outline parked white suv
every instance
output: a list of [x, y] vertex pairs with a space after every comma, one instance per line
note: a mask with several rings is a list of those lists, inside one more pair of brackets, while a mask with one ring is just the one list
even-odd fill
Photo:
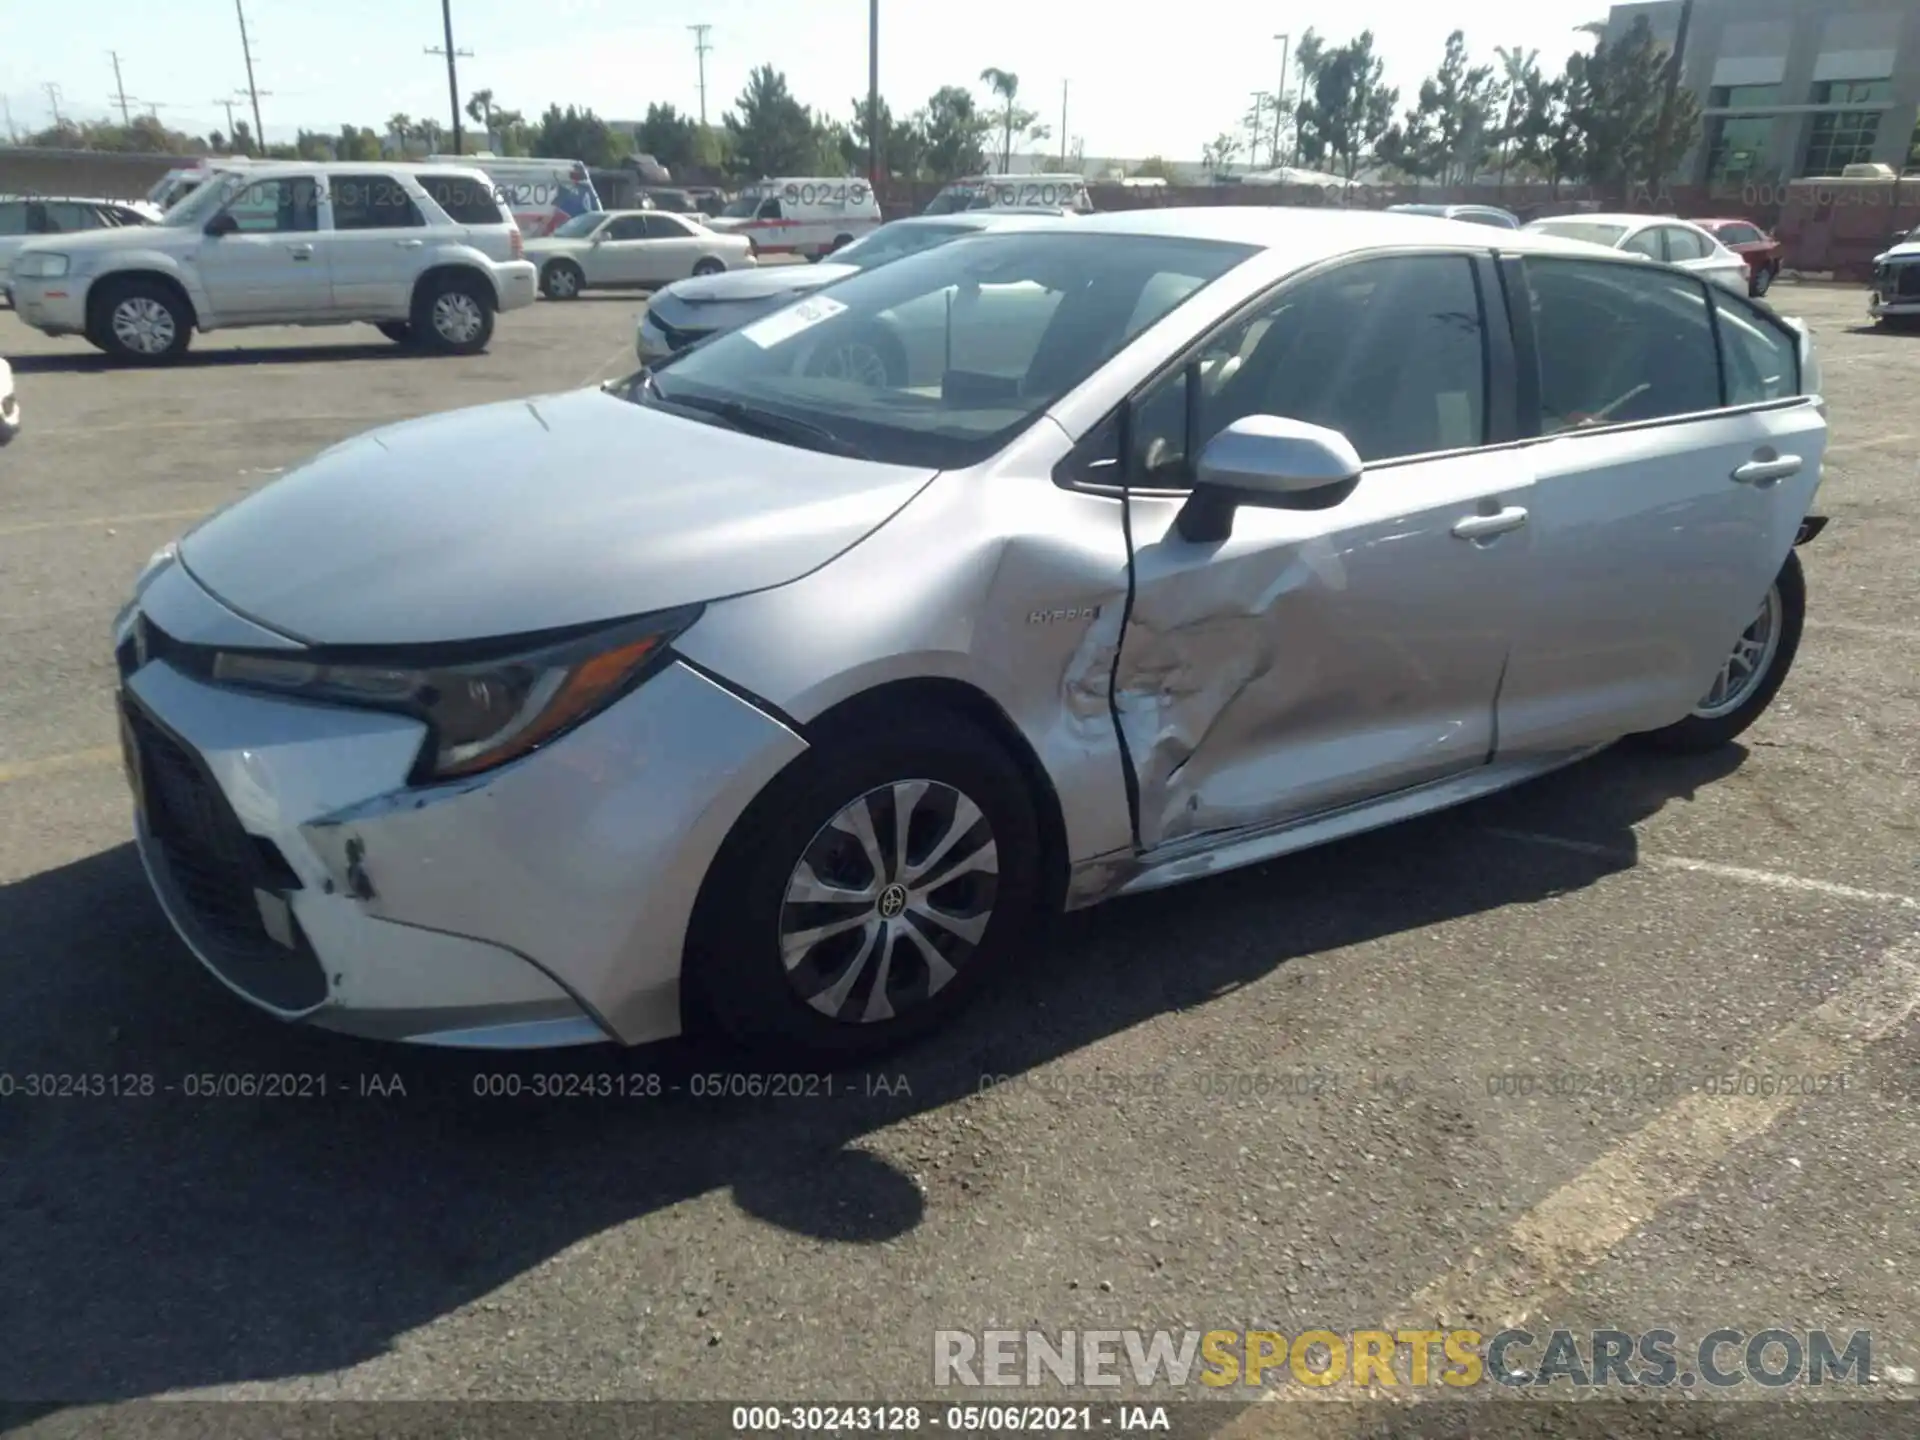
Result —
[[10, 281], [21, 320], [50, 335], [79, 334], [115, 358], [142, 363], [172, 362], [185, 353], [192, 331], [259, 325], [373, 323], [391, 339], [448, 353], [472, 354], [487, 346], [497, 312], [530, 305], [535, 298], [536, 268], [524, 258], [521, 233], [481, 171], [437, 165], [288, 163], [256, 166], [209, 181], [172, 207], [158, 224], [30, 241], [14, 259]]

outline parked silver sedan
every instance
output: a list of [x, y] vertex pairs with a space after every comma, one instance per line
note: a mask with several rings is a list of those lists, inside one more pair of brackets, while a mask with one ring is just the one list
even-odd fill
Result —
[[[785, 266], [684, 280], [654, 293], [637, 325], [636, 350], [641, 363], [656, 363], [716, 333], [738, 328], [830, 283], [949, 241], [986, 230], [1061, 219], [1067, 211], [1005, 210], [950, 213], [936, 217], [911, 217], [887, 223], [834, 254], [832, 258], [810, 266]], [[874, 342], [870, 336], [854, 353], [842, 354], [836, 363], [883, 367], [891, 360], [904, 365], [902, 346]]]
[[1525, 227], [1526, 231], [1604, 245], [1627, 254], [1675, 265], [1743, 295], [1750, 293], [1749, 272], [1745, 259], [1701, 226], [1674, 217], [1627, 214], [1578, 214], [1534, 220]]
[[[1828, 432], [1806, 331], [1684, 271], [1549, 237], [1349, 211], [1157, 209], [966, 237], [860, 274], [621, 383], [409, 421], [336, 446], [209, 520], [149, 563], [115, 632], [138, 844], [162, 907], [209, 970], [274, 1015], [371, 1035], [469, 1047], [644, 1041], [706, 1027], [766, 1053], [834, 1062], [883, 1050], [947, 1018], [1000, 976], [1039, 916], [1216, 873], [1502, 790], [1633, 735], [1672, 751], [1722, 745], [1763, 713], [1793, 664], [1807, 602], [1799, 561]], [[928, 367], [898, 378], [819, 371], [815, 355], [901, 316]]]

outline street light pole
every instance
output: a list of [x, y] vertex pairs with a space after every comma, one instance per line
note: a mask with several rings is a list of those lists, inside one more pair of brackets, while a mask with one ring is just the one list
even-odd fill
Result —
[[1277, 170], [1280, 166], [1282, 126], [1286, 100], [1289, 73], [1290, 45], [1290, 35], [1284, 33], [1275, 36], [1282, 44], [1282, 59], [1279, 84], [1275, 98], [1275, 125], [1273, 145], [1273, 165]]
[[883, 152], [884, 144], [879, 79], [879, 0], [869, 0], [869, 93], [868, 126], [870, 185], [877, 205], [879, 203], [882, 179], [886, 173]]

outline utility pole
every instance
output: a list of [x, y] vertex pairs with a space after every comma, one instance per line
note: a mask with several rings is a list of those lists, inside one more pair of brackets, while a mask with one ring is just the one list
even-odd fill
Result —
[[686, 27], [696, 35], [696, 54], [698, 62], [700, 122], [703, 130], [707, 125], [706, 81], [705, 76], [705, 58], [712, 48], [707, 38], [712, 26], [708, 24], [697, 24]]
[[1281, 162], [1281, 139], [1289, 73], [1290, 35], [1285, 33], [1274, 36], [1282, 43], [1282, 60], [1279, 85], [1275, 99], [1275, 125], [1272, 156], [1274, 169], [1279, 169]]
[[869, 181], [876, 205], [879, 201], [882, 179], [886, 173], [883, 153], [885, 137], [882, 121], [879, 81], [879, 0], [869, 0], [869, 92], [868, 103]]
[[1067, 169], [1069, 139], [1067, 122], [1068, 108], [1069, 81], [1063, 80], [1061, 122], [1060, 131], [1062, 148], [1061, 153], [1061, 173], [1065, 173]]
[[259, 94], [255, 80], [252, 56], [244, 18], [243, 0], [235, 0], [248, 82], [248, 92], [252, 108], [255, 144], [264, 155], [265, 140], [258, 103]]
[[423, 53], [445, 56], [447, 67], [451, 114], [453, 153], [458, 156], [462, 151], [460, 108], [456, 66], [456, 57], [472, 58], [473, 51], [465, 49], [456, 49], [453, 40], [450, 7], [451, 0], [442, 0], [444, 39], [444, 47], [424, 47]]
[[233, 97], [223, 97], [211, 102], [224, 107], [227, 119], [227, 128], [225, 134], [230, 145], [234, 138]]
[[123, 126], [131, 125], [127, 98], [125, 94], [118, 52], [110, 49], [109, 54], [112, 60], [115, 75], [117, 103], [121, 114]]

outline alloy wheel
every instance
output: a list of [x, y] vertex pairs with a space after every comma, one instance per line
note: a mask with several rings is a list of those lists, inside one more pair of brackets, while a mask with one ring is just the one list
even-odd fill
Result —
[[1764, 681], [1778, 653], [1783, 627], [1784, 609], [1777, 584], [1770, 587], [1758, 614], [1742, 634], [1722, 666], [1710, 690], [1691, 713], [1705, 719], [1718, 719], [1737, 710], [1748, 701]]
[[167, 307], [149, 296], [131, 296], [117, 303], [111, 314], [111, 326], [115, 337], [127, 350], [144, 355], [160, 355], [172, 346], [177, 336], [175, 321]]
[[991, 827], [980, 807], [953, 786], [917, 778], [876, 787], [845, 806], [815, 834], [788, 879], [779, 920], [779, 948], [789, 984], [810, 1007], [834, 1020], [862, 1025], [892, 1020], [924, 1004], [951, 982], [972, 957], [991, 920], [998, 881], [998, 851]]

